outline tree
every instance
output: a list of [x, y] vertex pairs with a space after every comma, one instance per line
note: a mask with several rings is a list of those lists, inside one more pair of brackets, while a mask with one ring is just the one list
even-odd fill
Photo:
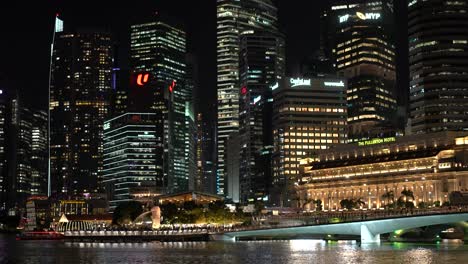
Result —
[[426, 209], [428, 206], [428, 204], [424, 202], [419, 202], [418, 204], [418, 208], [421, 209]]
[[322, 200], [318, 199], [317, 200], [313, 200], [312, 202], [315, 206], [316, 211], [322, 211], [323, 207], [322, 204]]
[[351, 210], [355, 208], [358, 208], [365, 205], [365, 202], [361, 199], [363, 198], [360, 198], [356, 199], [344, 199], [340, 201], [340, 203], [341, 207], [347, 209], [347, 210]]
[[403, 191], [402, 189], [401, 195], [406, 199], [404, 200], [409, 200], [410, 197], [412, 201], [413, 200], [415, 199], [414, 196], [413, 191], [405, 189]]
[[302, 205], [302, 209], [305, 210], [305, 208], [308, 204], [313, 203], [314, 199], [307, 198]]
[[412, 191], [410, 190], [404, 189], [403, 191], [402, 189], [401, 195], [398, 199], [397, 201], [397, 205], [399, 208], [412, 209], [415, 207], [413, 202], [414, 200], [414, 195]]
[[141, 203], [137, 201], [130, 201], [128, 202], [123, 202], [118, 205], [115, 209], [113, 215], [113, 224], [123, 225], [124, 224], [128, 224], [130, 223], [141, 214], [143, 213], [143, 209]]
[[354, 203], [352, 199], [344, 199], [340, 201], [340, 205], [343, 209], [347, 209], [350, 210], [354, 208]]
[[390, 205], [390, 201], [392, 202], [391, 204], [395, 203], [394, 202], [394, 192], [392, 191], [388, 191], [383, 194], [382, 195], [381, 197], [382, 199], [387, 201], [386, 204], [387, 206]]
[[174, 223], [177, 218], [178, 218], [178, 208], [176, 204], [170, 203], [167, 203], [160, 205], [162, 219], [163, 221], [163, 223], [169, 224]]

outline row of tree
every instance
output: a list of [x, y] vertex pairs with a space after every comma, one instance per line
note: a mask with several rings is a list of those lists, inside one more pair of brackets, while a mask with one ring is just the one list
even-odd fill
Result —
[[[414, 200], [414, 194], [411, 190], [403, 189], [400, 196], [396, 199], [393, 191], [388, 191], [381, 195], [381, 199], [385, 201], [385, 209], [415, 209]], [[347, 199], [344, 199], [340, 201], [341, 208], [350, 210], [364, 207], [367, 204], [360, 198], [351, 198]], [[431, 203], [422, 202], [418, 203], [418, 208], [424, 209], [433, 206], [437, 207], [442, 206], [448, 206], [451, 204], [448, 202], [444, 202], [442, 205], [439, 200]], [[308, 199], [302, 205], [303, 210], [308, 204], [313, 204], [316, 210], [320, 212], [323, 208], [321, 199], [313, 200], [315, 199]]]
[[[205, 206], [196, 203], [192, 201], [189, 201], [182, 204], [167, 203], [160, 205], [162, 220], [162, 224], [218, 224], [243, 223], [250, 220], [250, 217], [242, 212], [241, 208], [236, 208], [236, 212], [231, 212], [222, 201], [213, 202]], [[142, 203], [135, 201], [120, 203], [115, 209], [113, 215], [113, 224], [118, 225], [125, 225], [133, 223], [134, 220], [144, 212]]]

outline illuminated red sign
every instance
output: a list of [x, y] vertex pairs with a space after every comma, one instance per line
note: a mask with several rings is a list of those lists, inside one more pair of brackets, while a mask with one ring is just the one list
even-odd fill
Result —
[[168, 88], [171, 93], [172, 93], [176, 85], [176, 81], [174, 79], [171, 84], [170, 84]]
[[138, 86], [143, 86], [148, 82], [149, 78], [149, 73], [141, 73], [137, 75], [136, 82]]
[[244, 85], [241, 89], [241, 94], [244, 95], [247, 93], [247, 87], [245, 86]]

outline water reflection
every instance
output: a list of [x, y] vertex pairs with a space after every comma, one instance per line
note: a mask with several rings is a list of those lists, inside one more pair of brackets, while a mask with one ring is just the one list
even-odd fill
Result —
[[319, 240], [244, 241], [240, 242], [156, 242], [134, 243], [106, 243], [43, 241], [16, 241], [10, 237], [0, 237], [0, 263], [137, 263], [193, 264], [212, 263], [225, 263], [284, 264], [322, 263], [327, 264], [331, 263], [346, 264], [356, 263], [360, 264], [413, 263], [421, 264], [432, 263], [468, 263], [468, 246], [458, 242], [452, 242], [443, 241], [439, 244], [424, 244], [384, 243], [380, 245], [360, 245], [354, 241], [347, 241], [327, 242]]

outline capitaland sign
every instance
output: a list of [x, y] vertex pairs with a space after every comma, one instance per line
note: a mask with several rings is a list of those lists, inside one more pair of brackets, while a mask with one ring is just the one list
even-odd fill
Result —
[[339, 17], [339, 22], [342, 23], [347, 22], [350, 16], [354, 16], [361, 20], [376, 20], [381, 18], [381, 14], [379, 13], [368, 13], [356, 12], [355, 15], [351, 15], [347, 14], [340, 16]]
[[385, 143], [395, 142], [396, 140], [396, 138], [394, 137], [388, 137], [386, 138], [376, 138], [364, 141], [362, 141], [358, 142], [358, 146], [364, 146], [380, 144]]
[[345, 85], [343, 81], [336, 82], [328, 81], [329, 82], [325, 81], [324, 84], [324, 86], [335, 87], [344, 87]]
[[291, 77], [290, 82], [291, 87], [302, 86], [309, 86], [311, 85], [311, 81], [310, 79], [296, 78], [292, 78]]

